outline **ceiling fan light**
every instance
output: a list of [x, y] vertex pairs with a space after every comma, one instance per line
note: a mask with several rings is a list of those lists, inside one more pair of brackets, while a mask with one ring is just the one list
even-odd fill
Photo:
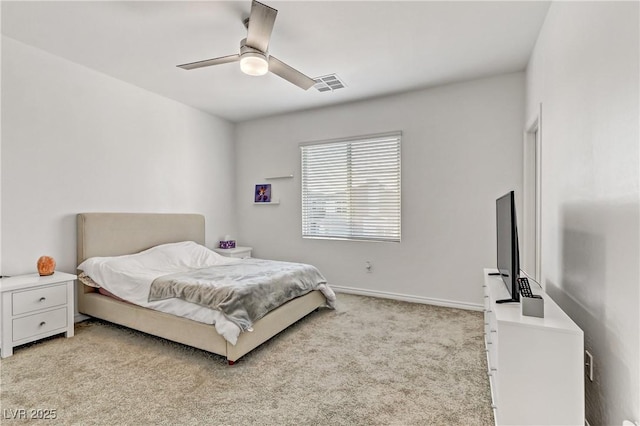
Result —
[[265, 75], [268, 71], [268, 63], [265, 55], [257, 52], [246, 52], [241, 55], [240, 63], [240, 67], [243, 72], [248, 75], [255, 76]]

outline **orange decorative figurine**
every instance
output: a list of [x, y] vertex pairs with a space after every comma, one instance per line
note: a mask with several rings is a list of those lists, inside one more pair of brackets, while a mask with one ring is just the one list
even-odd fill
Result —
[[47, 256], [42, 256], [37, 260], [37, 265], [38, 271], [40, 276], [45, 276], [52, 275], [54, 272], [56, 264], [54, 258]]

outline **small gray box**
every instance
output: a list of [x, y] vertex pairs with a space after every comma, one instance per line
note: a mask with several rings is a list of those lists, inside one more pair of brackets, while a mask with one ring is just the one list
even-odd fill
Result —
[[536, 295], [533, 297], [526, 297], [522, 295], [520, 296], [521, 310], [522, 315], [535, 317], [544, 318], [544, 299], [540, 296]]

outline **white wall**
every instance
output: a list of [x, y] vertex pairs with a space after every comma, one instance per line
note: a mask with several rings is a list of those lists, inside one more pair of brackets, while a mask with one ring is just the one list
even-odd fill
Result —
[[[2, 158], [2, 117], [2, 106], [3, 102], [2, 91], [2, 55], [0, 51], [0, 277], [2, 277], [2, 270], [3, 272], [2, 261], [3, 258], [2, 253], [2, 209], [3, 211], [2, 202], [2, 174], [1, 170]], [[0, 7], [0, 30], [1, 26], [2, 19], [1, 15], [2, 7]], [[1, 44], [1, 38], [0, 41]]]
[[595, 382], [586, 381], [586, 418], [593, 425], [620, 425], [624, 419], [640, 420], [640, 260], [639, 113], [639, 2], [553, 2], [527, 69], [527, 117], [532, 116], [542, 102], [542, 271], [547, 290], [585, 332], [585, 348], [594, 355]]
[[205, 214], [207, 223], [207, 241], [211, 245], [221, 236], [235, 231], [235, 218], [232, 212], [235, 203], [233, 125], [223, 120], [91, 70], [3, 36], [2, 41], [2, 256], [2, 273], [8, 275], [35, 272], [37, 257], [46, 254], [56, 258], [59, 270], [75, 272], [75, 215], [80, 212], [95, 211], [159, 212], [191, 212]]
[[[312, 263], [319, 267], [331, 284], [389, 296], [405, 295], [428, 302], [479, 307], [481, 299], [482, 268], [495, 265], [495, 199], [512, 189], [521, 190], [520, 160], [524, 110], [524, 74], [517, 73], [361, 102], [241, 123], [237, 129], [237, 208], [239, 215], [239, 243], [254, 247], [254, 256]], [[402, 130], [402, 243], [381, 243], [301, 239], [300, 155], [298, 144], [302, 142]], [[294, 173], [294, 179], [272, 180], [273, 198], [281, 201], [281, 205], [267, 206], [252, 204], [254, 184], [265, 183], [264, 177], [283, 175]], [[373, 265], [373, 273], [365, 273], [365, 263], [368, 259]]]

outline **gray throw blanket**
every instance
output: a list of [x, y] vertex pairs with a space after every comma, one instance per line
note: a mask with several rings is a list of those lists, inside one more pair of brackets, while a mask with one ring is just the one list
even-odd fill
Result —
[[246, 259], [237, 263], [217, 266], [166, 275], [156, 278], [150, 286], [149, 301], [153, 301], [176, 298], [221, 311], [231, 321], [245, 331], [251, 328], [252, 324], [272, 310], [294, 298], [306, 294], [315, 289], [325, 290], [326, 280], [314, 266], [305, 264], [255, 259]]

